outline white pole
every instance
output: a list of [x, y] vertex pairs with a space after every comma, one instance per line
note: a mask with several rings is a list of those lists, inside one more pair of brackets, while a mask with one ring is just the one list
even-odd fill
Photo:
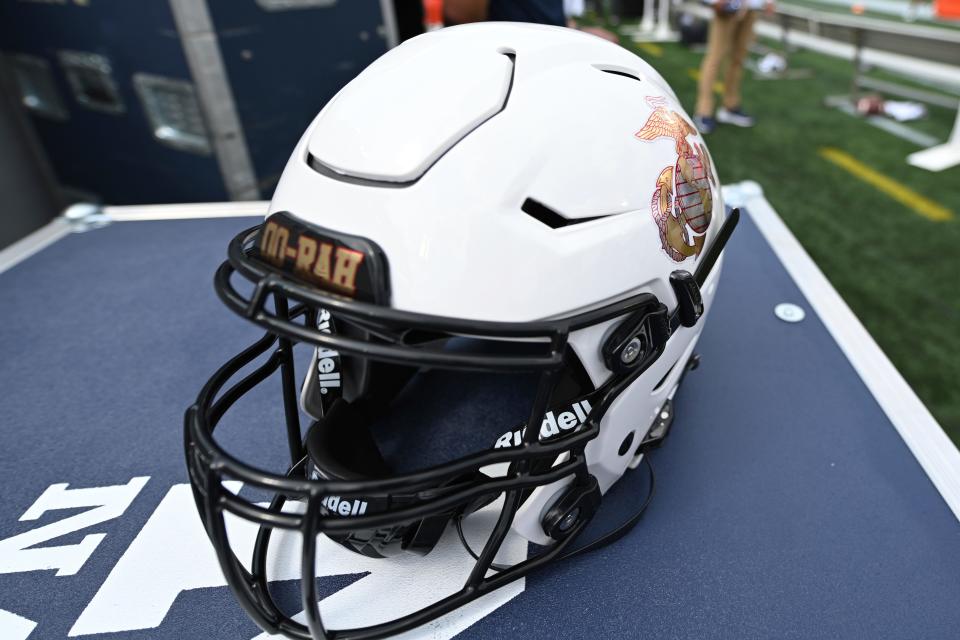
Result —
[[640, 26], [640, 31], [643, 33], [649, 33], [654, 30], [655, 22], [654, 12], [655, 14], [654, 0], [644, 0], [643, 15]]
[[671, 0], [659, 0], [659, 11], [656, 37], [659, 39], [667, 40], [671, 38], [672, 33], [669, 22], [669, 16]]

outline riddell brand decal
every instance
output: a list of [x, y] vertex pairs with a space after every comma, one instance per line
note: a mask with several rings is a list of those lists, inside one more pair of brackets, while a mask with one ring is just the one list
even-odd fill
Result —
[[[320, 504], [333, 515], [346, 516], [357, 516], [366, 514], [368, 506], [368, 502], [360, 498], [352, 500], [344, 499], [339, 496], [329, 495], [323, 498]], [[309, 473], [312, 480], [325, 480], [314, 466]]]
[[677, 159], [674, 164], [663, 169], [657, 179], [651, 203], [651, 212], [659, 228], [662, 248], [673, 261], [680, 262], [692, 256], [699, 256], [703, 248], [707, 230], [711, 221], [714, 202], [713, 197], [714, 179], [707, 150], [700, 142], [687, 142], [687, 137], [697, 135], [696, 129], [680, 114], [667, 108], [667, 100], [662, 97], [648, 97], [646, 102], [655, 108], [643, 126], [635, 135], [639, 140], [652, 141], [665, 137], [674, 139], [676, 145]]
[[326, 496], [320, 503], [325, 507], [333, 514], [343, 516], [353, 516], [364, 515], [368, 506], [367, 502], [359, 499], [353, 500], [347, 500], [343, 499], [338, 496]]
[[[563, 432], [567, 432], [575, 429], [586, 422], [587, 417], [591, 410], [591, 406], [586, 399], [573, 404], [569, 411], [560, 412], [555, 415], [553, 411], [547, 411], [541, 424], [539, 437], [541, 441], [550, 439]], [[525, 428], [505, 433], [497, 439], [494, 448], [504, 448], [518, 446], [522, 443]]]
[[[316, 374], [321, 394], [327, 394], [330, 388], [339, 389], [341, 385], [341, 374], [339, 370], [339, 353], [333, 349], [317, 348], [317, 355]], [[319, 315], [317, 325], [319, 332], [331, 334], [331, 314], [323, 308]]]

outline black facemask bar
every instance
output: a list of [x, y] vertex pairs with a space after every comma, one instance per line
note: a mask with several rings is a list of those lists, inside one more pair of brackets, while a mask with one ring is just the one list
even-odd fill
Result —
[[[672, 315], [652, 294], [643, 293], [582, 313], [555, 320], [518, 323], [475, 321], [423, 315], [347, 299], [290, 281], [249, 257], [257, 227], [239, 234], [230, 244], [228, 260], [217, 271], [214, 288], [227, 307], [268, 330], [265, 336], [226, 363], [211, 377], [185, 415], [185, 453], [195, 501], [232, 592], [253, 620], [264, 630], [297, 638], [378, 638], [400, 633], [437, 618], [561, 556], [590, 520], [578, 520], [554, 546], [513, 566], [491, 573], [492, 563], [509, 530], [523, 497], [532, 489], [569, 478], [586, 483], [591, 481], [583, 449], [597, 434], [604, 414], [620, 393], [661, 354], [673, 328], [692, 325], [703, 311], [698, 292], [737, 222], [739, 212], [733, 211], [702, 259], [696, 274], [673, 284], [680, 303]], [[359, 357], [397, 364], [474, 371], [539, 371], [539, 381], [521, 446], [479, 452], [439, 466], [382, 479], [358, 480], [309, 480], [305, 476], [306, 461], [300, 427], [293, 344], [304, 343]], [[316, 587], [316, 535], [384, 527], [441, 515], [473, 500], [502, 494], [505, 498], [497, 522], [462, 589], [422, 609], [392, 621], [358, 629], [327, 631], [321, 618]], [[598, 389], [585, 425], [557, 441], [540, 442], [538, 426], [560, 373], [570, 332], [621, 317], [648, 336], [639, 355]], [[227, 410], [242, 396], [278, 371], [281, 378], [291, 469], [283, 476], [250, 466], [230, 455], [215, 440], [212, 433]], [[308, 625], [298, 623], [279, 610], [267, 587], [267, 548], [274, 527], [302, 532], [301, 596]], [[542, 353], [527, 355], [452, 354], [427, 343], [407, 342], [414, 332], [476, 337], [489, 340], [523, 338], [542, 341]], [[330, 495], [352, 498], [395, 492], [423, 494], [421, 501], [384, 512], [347, 517], [322, 515], [321, 500]], [[225, 511], [260, 525], [249, 572], [233, 553], [226, 533]], [[377, 343], [316, 330], [316, 315], [319, 308], [366, 329], [378, 338]], [[496, 463], [509, 463], [508, 473], [446, 492], [434, 491], [448, 480]], [[236, 480], [276, 496], [266, 508], [226, 491], [223, 481]], [[256, 283], [251, 296], [243, 297], [230, 282], [234, 271]], [[270, 351], [266, 361], [236, 382], [234, 376]], [[304, 513], [282, 511], [287, 500], [302, 501]], [[621, 356], [625, 345], [608, 343], [613, 358]], [[553, 466], [535, 463], [554, 460], [568, 452], [568, 460]]]

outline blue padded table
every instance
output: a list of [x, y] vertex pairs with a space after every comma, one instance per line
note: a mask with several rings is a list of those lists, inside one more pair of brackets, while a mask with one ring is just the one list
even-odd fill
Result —
[[[409, 637], [522, 638], [960, 638], [960, 527], [956, 514], [956, 450], [942, 437], [907, 432], [913, 422], [930, 427], [929, 414], [893, 416], [891, 397], [874, 395], [877, 371], [890, 365], [870, 342], [858, 353], [855, 341], [837, 342], [842, 330], [824, 320], [828, 301], [805, 296], [769, 244], [752, 209], [727, 246], [719, 294], [698, 349], [703, 364], [688, 376], [676, 399], [676, 421], [664, 446], [649, 455], [658, 480], [655, 498], [638, 526], [620, 542], [533, 574], [495, 602], [449, 624], [413, 632]], [[61, 638], [248, 639], [260, 634], [223, 586], [189, 496], [182, 450], [182, 415], [210, 374], [260, 333], [227, 311], [215, 297], [210, 281], [232, 235], [256, 222], [254, 217], [124, 222], [65, 236], [0, 274], [0, 482], [0, 639], [9, 640]], [[276, 410], [266, 395], [253, 397], [232, 429], [242, 448], [283, 441]], [[638, 469], [616, 485], [594, 528], [619, 521], [635, 507], [646, 491], [646, 475]], [[320, 579], [322, 595], [335, 597], [375, 579], [376, 570], [363, 563]], [[772, 309], [787, 301], [807, 312], [803, 322], [786, 323]], [[897, 376], [889, 389], [917, 401]], [[286, 580], [276, 587], [294, 596], [298, 583]], [[750, 209], [763, 208], [762, 196], [754, 196]], [[366, 606], [382, 607], [384, 600], [366, 599]]]

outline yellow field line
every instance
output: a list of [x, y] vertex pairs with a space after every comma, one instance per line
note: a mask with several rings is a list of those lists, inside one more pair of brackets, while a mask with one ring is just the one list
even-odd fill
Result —
[[658, 58], [663, 56], [663, 49], [661, 46], [654, 43], [646, 42], [637, 43], [637, 48], [654, 57]]
[[819, 150], [819, 155], [828, 161], [842, 168], [861, 180], [867, 183], [899, 202], [903, 204], [916, 213], [932, 221], [947, 221], [953, 219], [954, 215], [951, 210], [925, 197], [906, 186], [876, 171], [845, 152], [836, 148], [824, 147]]
[[[699, 69], [692, 68], [688, 68], [687, 73], [689, 77], [698, 82], [700, 78], [700, 73]], [[715, 82], [713, 87], [715, 92], [721, 94], [725, 92], [725, 86], [722, 81]]]

